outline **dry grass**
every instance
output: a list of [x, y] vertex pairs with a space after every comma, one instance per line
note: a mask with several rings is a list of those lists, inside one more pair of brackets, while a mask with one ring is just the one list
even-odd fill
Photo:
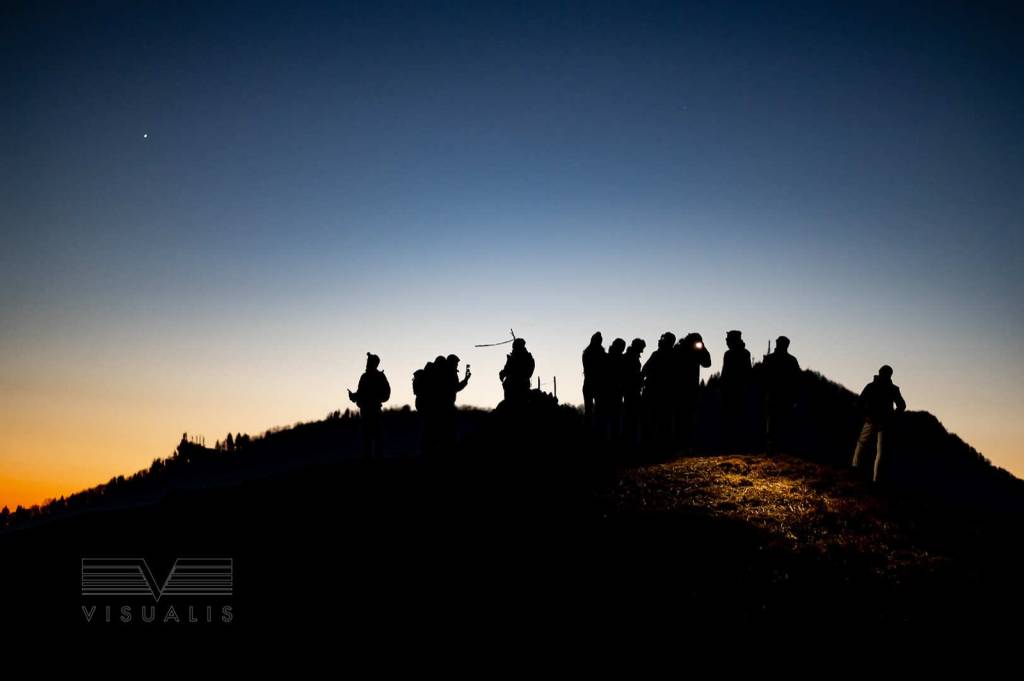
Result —
[[934, 569], [946, 559], [915, 544], [913, 528], [895, 519], [886, 500], [848, 472], [785, 456], [733, 455], [682, 458], [667, 463], [624, 471], [608, 501], [613, 512], [694, 512], [745, 523], [761, 532], [767, 545], [830, 560], [868, 562], [877, 576], [898, 581], [909, 572]]

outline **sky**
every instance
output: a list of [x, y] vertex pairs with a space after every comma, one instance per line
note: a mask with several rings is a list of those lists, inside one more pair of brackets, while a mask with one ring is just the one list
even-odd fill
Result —
[[883, 363], [891, 364], [910, 408], [929, 410], [996, 464], [1024, 477], [1024, 266], [1024, 12], [1010, 3], [584, 2], [423, 2], [406, 3], [4, 2], [0, 17], [0, 506], [31, 505], [138, 470], [172, 453], [183, 431], [214, 439], [317, 419], [345, 406], [370, 350], [381, 356], [395, 405], [412, 402], [411, 373], [437, 354], [457, 353], [474, 373], [460, 403], [489, 407], [502, 397], [497, 375], [508, 349], [472, 347], [506, 339], [510, 328], [526, 339], [546, 390], [556, 376], [561, 401], [582, 402], [580, 353], [593, 332], [654, 343], [662, 331], [702, 332], [719, 371], [726, 330], [741, 329], [755, 358], [781, 333], [801, 363], [859, 392]]

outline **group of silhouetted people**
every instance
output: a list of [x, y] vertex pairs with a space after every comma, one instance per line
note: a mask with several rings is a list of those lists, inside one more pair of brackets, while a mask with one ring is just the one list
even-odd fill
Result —
[[583, 351], [584, 382], [583, 387], [585, 420], [588, 426], [610, 439], [625, 435], [636, 437], [639, 432], [642, 392], [644, 383], [640, 358], [647, 344], [641, 339], [634, 339], [628, 348], [623, 339], [615, 339], [606, 353], [602, 343], [602, 336], [600, 332], [593, 334], [590, 344]]
[[[616, 338], [605, 351], [602, 333], [596, 332], [582, 353], [584, 418], [589, 429], [602, 439], [628, 446], [643, 444], [673, 451], [692, 452], [696, 439], [701, 369], [711, 367], [711, 355], [699, 333], [690, 333], [678, 340], [673, 332], [664, 332], [646, 362], [641, 361], [647, 342], [636, 337], [628, 346], [623, 338]], [[796, 404], [799, 400], [802, 372], [798, 359], [789, 353], [790, 339], [781, 335], [760, 365], [754, 365], [739, 330], [728, 331], [721, 373], [722, 422], [728, 448], [735, 451], [755, 448], [753, 412], [763, 413], [763, 441], [768, 454], [789, 448], [794, 440]], [[433, 455], [450, 450], [456, 443], [456, 398], [471, 378], [469, 365], [461, 379], [459, 375], [459, 359], [455, 354], [440, 356], [413, 373], [413, 388], [416, 410], [422, 415], [422, 447], [424, 454]], [[878, 480], [884, 435], [895, 414], [907, 409], [898, 387], [892, 383], [892, 367], [884, 366], [860, 395], [859, 404], [865, 419], [851, 464], [859, 468], [865, 463], [865, 449], [874, 444], [873, 480]], [[366, 372], [361, 376], [357, 392], [348, 395], [361, 409], [364, 453], [372, 458], [380, 454], [382, 404], [390, 398], [390, 388], [377, 356], [367, 352]], [[529, 404], [535, 363], [522, 338], [515, 338], [499, 377], [505, 394], [502, 406], [511, 409]], [[754, 407], [757, 400], [762, 400], [760, 411]]]
[[[634, 445], [644, 442], [685, 452], [694, 450], [701, 368], [710, 368], [712, 359], [700, 333], [691, 333], [677, 341], [672, 331], [663, 333], [646, 363], [640, 362], [647, 343], [638, 337], [629, 344], [617, 337], [605, 351], [602, 333], [596, 332], [582, 353], [584, 412], [586, 424], [602, 438]], [[800, 399], [802, 372], [798, 359], [789, 352], [790, 340], [785, 335], [777, 338], [774, 350], [765, 355], [757, 372], [739, 330], [727, 332], [720, 380], [725, 447], [733, 451], [753, 449], [759, 437], [751, 415], [758, 411], [756, 402], [760, 397], [765, 449], [769, 454], [792, 447], [796, 436], [795, 412]], [[857, 401], [865, 420], [851, 464], [857, 468], [863, 466], [864, 452], [874, 438], [875, 454], [871, 479], [878, 481], [885, 433], [895, 414], [907, 408], [898, 388], [891, 382], [892, 368], [884, 365]]]
[[[451, 450], [457, 442], [457, 394], [467, 386], [472, 374], [468, 364], [463, 378], [459, 376], [460, 358], [453, 354], [437, 357], [414, 372], [412, 382], [416, 410], [422, 418], [421, 449], [426, 456], [434, 456]], [[349, 398], [359, 406], [361, 414], [364, 456], [375, 458], [381, 454], [381, 432], [380, 421], [382, 406], [390, 397], [390, 387], [386, 377], [379, 368], [380, 358], [367, 352], [366, 372], [361, 376], [357, 392], [349, 391]], [[505, 396], [504, 403], [513, 407], [528, 401], [535, 363], [522, 338], [516, 338], [499, 374]]]
[[460, 358], [452, 353], [447, 356], [438, 356], [413, 374], [413, 389], [416, 409], [423, 417], [422, 447], [425, 454], [432, 455], [453, 447], [456, 441], [456, 406], [457, 394], [467, 386], [471, 376], [470, 366], [467, 366], [464, 377], [460, 379], [459, 374]]
[[616, 338], [605, 351], [602, 334], [598, 332], [593, 335], [582, 356], [584, 372], [584, 414], [587, 425], [601, 437], [613, 441], [636, 444], [645, 436], [660, 444], [677, 444], [685, 448], [692, 447], [701, 367], [710, 367], [711, 359], [700, 334], [692, 333], [677, 342], [672, 332], [662, 334], [655, 349], [645, 363], [640, 362], [647, 342], [637, 337], [627, 346], [624, 339]]

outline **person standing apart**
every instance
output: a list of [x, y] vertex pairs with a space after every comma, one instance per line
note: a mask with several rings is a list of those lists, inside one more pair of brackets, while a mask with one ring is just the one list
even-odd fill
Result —
[[363, 444], [363, 454], [371, 458], [376, 458], [381, 452], [381, 422], [382, 404], [390, 399], [390, 385], [383, 371], [378, 370], [380, 359], [377, 355], [367, 352], [366, 369], [359, 381], [357, 391], [348, 390], [349, 399], [359, 407]]
[[893, 368], [885, 364], [874, 377], [873, 381], [866, 386], [860, 395], [859, 404], [866, 418], [856, 445], [852, 462], [853, 468], [860, 468], [865, 460], [864, 453], [865, 448], [870, 446], [871, 438], [875, 438], [875, 454], [872, 475], [873, 482], [878, 482], [880, 465], [882, 458], [884, 434], [887, 428], [892, 422], [894, 415], [906, 411], [906, 405], [899, 388], [892, 383]]

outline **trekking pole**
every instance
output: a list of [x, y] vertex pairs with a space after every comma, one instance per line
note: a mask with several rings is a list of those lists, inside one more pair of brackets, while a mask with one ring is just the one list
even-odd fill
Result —
[[477, 344], [473, 346], [478, 348], [482, 347], [491, 347], [498, 346], [514, 342], [516, 338], [514, 331], [510, 328], [511, 339], [499, 342], [486, 344]]

